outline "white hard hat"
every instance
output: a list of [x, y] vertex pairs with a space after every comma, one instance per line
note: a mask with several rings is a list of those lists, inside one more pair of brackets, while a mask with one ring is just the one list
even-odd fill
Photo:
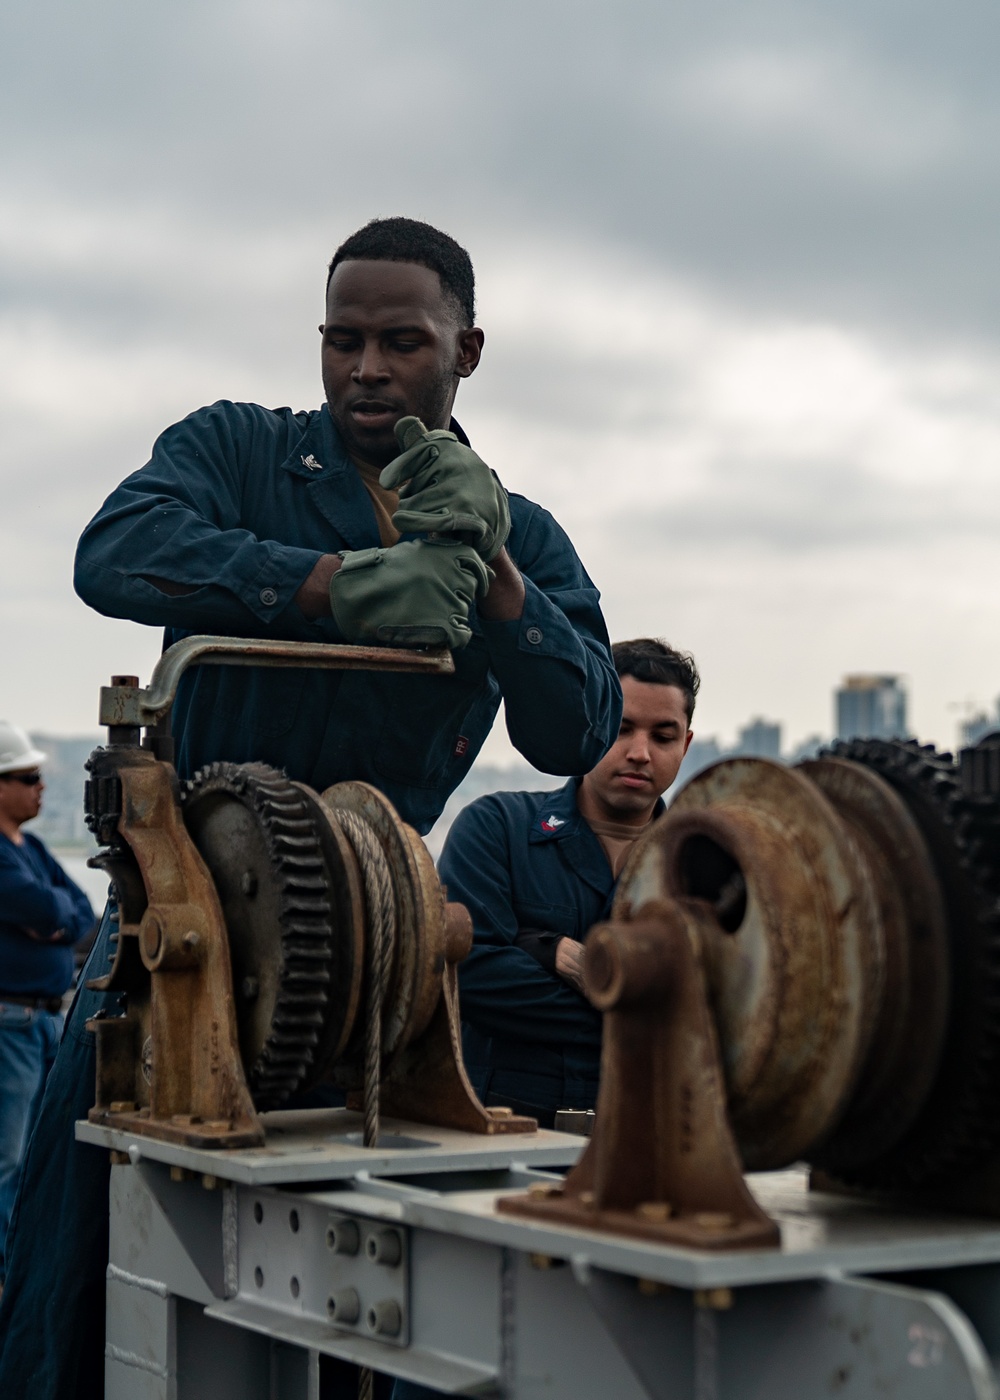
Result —
[[34, 747], [28, 735], [25, 731], [5, 720], [0, 720], [0, 775], [36, 767], [47, 759], [47, 755]]

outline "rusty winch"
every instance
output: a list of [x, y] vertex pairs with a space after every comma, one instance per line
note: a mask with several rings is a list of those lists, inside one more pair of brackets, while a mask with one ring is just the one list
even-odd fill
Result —
[[448, 903], [424, 844], [379, 792], [363, 782], [343, 782], [319, 793], [262, 764], [214, 763], [181, 785], [172, 766], [169, 718], [180, 675], [191, 664], [268, 665], [444, 673], [453, 669], [451, 654], [191, 636], [165, 652], [145, 690], [133, 676], [117, 677], [102, 693], [102, 720], [109, 728], [109, 745], [91, 755], [87, 788], [87, 820], [104, 849], [94, 861], [111, 875], [119, 911], [112, 970], [94, 986], [123, 994], [120, 1014], [97, 1018], [97, 1100], [91, 1120], [198, 1147], [243, 1147], [264, 1142], [259, 1111], [277, 1108], [320, 1084], [335, 1084], [365, 1110], [364, 1144], [377, 1142], [379, 1108], [398, 1117], [481, 1133], [529, 1131], [535, 1122], [478, 1103], [462, 1066], [455, 967], [471, 946], [471, 921], [463, 906]]
[[828, 1184], [1000, 1215], [1000, 867], [997, 836], [1000, 751], [967, 750], [960, 767], [928, 747], [903, 742], [855, 741], [794, 769], [755, 759], [729, 759], [697, 775], [634, 851], [620, 880], [611, 922], [591, 931], [584, 958], [587, 992], [605, 1015], [601, 1087], [593, 1138], [566, 1185], [504, 1200], [499, 1209], [653, 1239], [719, 1249], [778, 1242], [776, 1228], [747, 1189], [742, 1170], [766, 1170], [806, 1161]]

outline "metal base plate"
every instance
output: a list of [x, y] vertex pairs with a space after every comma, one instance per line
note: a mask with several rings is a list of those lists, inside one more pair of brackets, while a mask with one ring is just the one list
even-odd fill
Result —
[[[691, 1290], [724, 1288], [875, 1273], [896, 1273], [1000, 1262], [1000, 1222], [907, 1209], [808, 1190], [808, 1175], [803, 1169], [750, 1175], [747, 1179], [753, 1194], [781, 1228], [780, 1248], [708, 1250], [660, 1244], [500, 1213], [496, 1204], [505, 1191], [466, 1179], [428, 1178], [426, 1186], [386, 1177], [368, 1185], [357, 1179], [338, 1188], [304, 1193], [305, 1198], [326, 1206], [420, 1227], [570, 1264], [574, 1270], [594, 1267]], [[523, 1191], [526, 1182], [522, 1179], [510, 1188]]]
[[264, 1146], [240, 1149], [204, 1149], [148, 1138], [115, 1126], [79, 1121], [76, 1126], [76, 1140], [125, 1154], [133, 1161], [156, 1161], [229, 1182], [253, 1186], [332, 1181], [352, 1178], [360, 1172], [381, 1176], [497, 1169], [516, 1163], [537, 1167], [569, 1167], [576, 1161], [587, 1139], [549, 1130], [491, 1136], [383, 1118], [379, 1145], [371, 1150], [362, 1147], [362, 1114], [346, 1109], [277, 1111], [261, 1115], [265, 1136]]
[[[781, 1234], [780, 1248], [708, 1250], [647, 1242], [496, 1212], [496, 1191], [452, 1192], [433, 1201], [421, 1192], [419, 1219], [423, 1226], [581, 1265], [590, 1265], [688, 1289], [710, 1289], [844, 1275], [907, 1271], [1000, 1262], [1000, 1221], [897, 1207], [809, 1190], [806, 1170], [751, 1174], [746, 1181], [759, 1203], [778, 1224]], [[394, 1183], [379, 1183], [380, 1195], [386, 1196]], [[405, 1204], [400, 1219], [408, 1218]]]

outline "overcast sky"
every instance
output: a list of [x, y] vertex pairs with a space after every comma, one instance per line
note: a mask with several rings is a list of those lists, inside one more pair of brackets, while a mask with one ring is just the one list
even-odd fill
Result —
[[695, 652], [705, 680], [696, 729], [728, 739], [753, 714], [784, 720], [787, 742], [832, 729], [832, 688], [847, 670], [905, 673], [919, 736], [950, 746], [965, 702], [988, 705], [1000, 690], [1000, 265], [996, 252], [1000, 204], [1000, 11], [994, 3], [867, 0], [580, 4], [468, 0], [281, 0], [172, 0], [156, 8], [118, 0], [7, 1], [0, 14], [0, 713], [33, 728], [71, 734], [94, 729], [98, 686], [115, 670], [148, 674], [160, 643], [150, 630], [97, 617], [76, 600], [69, 581], [75, 538], [114, 484], [144, 460], [158, 431], [193, 408], [222, 397], [306, 408], [320, 403], [317, 331], [326, 263], [337, 242], [370, 216], [402, 213], [436, 222], [468, 245], [477, 269], [485, 359], [458, 399], [458, 417], [504, 483], [546, 504], [567, 528], [603, 594], [612, 636], [655, 633]]

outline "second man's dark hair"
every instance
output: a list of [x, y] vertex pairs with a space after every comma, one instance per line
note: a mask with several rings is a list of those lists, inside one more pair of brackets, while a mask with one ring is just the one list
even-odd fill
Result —
[[473, 325], [475, 314], [475, 286], [472, 262], [466, 250], [447, 234], [426, 223], [403, 216], [372, 220], [345, 240], [336, 251], [330, 264], [327, 285], [339, 263], [350, 260], [412, 262], [425, 266], [439, 275], [443, 292], [455, 305], [465, 328]]
[[685, 696], [685, 710], [690, 724], [700, 686], [700, 676], [693, 658], [689, 653], [677, 651], [660, 639], [642, 638], [615, 643], [612, 648], [612, 655], [619, 678], [630, 676], [641, 682], [677, 686]]

